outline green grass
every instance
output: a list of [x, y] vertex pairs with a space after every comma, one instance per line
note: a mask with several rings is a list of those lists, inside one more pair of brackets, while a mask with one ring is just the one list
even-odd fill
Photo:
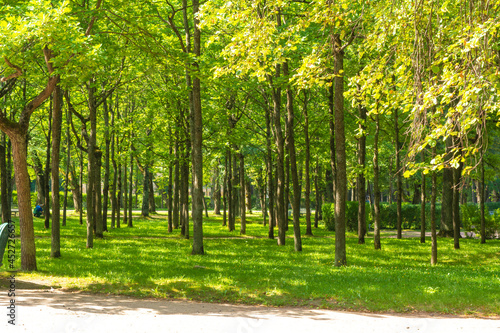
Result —
[[280, 306], [302, 306], [322, 308], [382, 312], [433, 312], [466, 315], [500, 316], [500, 240], [491, 240], [482, 245], [475, 239], [461, 239], [461, 250], [454, 250], [452, 239], [438, 239], [438, 265], [430, 267], [430, 240], [421, 245], [419, 238], [402, 239], [382, 238], [382, 250], [374, 251], [371, 236], [365, 245], [358, 245], [356, 235], [348, 233], [347, 242], [348, 266], [340, 268], [334, 267], [334, 234], [321, 228], [313, 230], [314, 237], [303, 237], [303, 253], [293, 252], [293, 234], [290, 226], [286, 246], [276, 246], [276, 240], [267, 239], [267, 227], [261, 226], [258, 215], [251, 215], [245, 237], [221, 227], [221, 218], [212, 216], [204, 221], [204, 256], [190, 256], [192, 241], [180, 238], [178, 229], [171, 234], [167, 233], [164, 213], [151, 219], [134, 218], [134, 227], [114, 229], [105, 234], [105, 239], [95, 241], [93, 249], [86, 249], [86, 228], [78, 223], [77, 216], [71, 216], [66, 227], [61, 228], [61, 259], [50, 258], [50, 230], [43, 229], [43, 219], [35, 219], [38, 272], [17, 274], [20, 280], [43, 280], [55, 286], [92, 292], [124, 294], [144, 297], [177, 298], [213, 302], [223, 302]]

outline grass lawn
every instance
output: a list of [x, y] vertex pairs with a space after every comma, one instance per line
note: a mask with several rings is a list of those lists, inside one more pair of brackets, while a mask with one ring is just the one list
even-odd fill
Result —
[[[433, 312], [466, 315], [500, 316], [500, 240], [489, 240], [484, 246], [476, 239], [461, 239], [461, 250], [453, 250], [453, 239], [438, 239], [438, 265], [430, 267], [430, 238], [422, 245], [419, 238], [396, 239], [382, 238], [382, 250], [374, 251], [372, 233], [364, 245], [358, 245], [356, 234], [347, 233], [347, 267], [334, 268], [334, 234], [321, 228], [313, 229], [314, 237], [303, 237], [303, 250], [300, 254], [293, 251], [293, 232], [290, 224], [286, 246], [277, 246], [276, 240], [267, 239], [267, 227], [261, 226], [259, 215], [250, 215], [245, 237], [221, 227], [221, 217], [212, 216], [204, 221], [204, 256], [190, 256], [192, 241], [180, 238], [178, 229], [171, 234], [167, 233], [166, 213], [161, 213], [149, 219], [134, 218], [134, 228], [111, 229], [102, 240], [94, 240], [94, 249], [86, 249], [86, 227], [78, 224], [78, 216], [70, 216], [66, 227], [61, 227], [61, 258], [50, 259], [50, 230], [44, 230], [42, 218], [35, 218], [35, 229], [38, 271], [31, 273], [18, 272], [17, 279], [33, 281], [42, 280], [54, 286], [100, 293], [112, 293], [148, 297], [188, 299], [209, 302], [223, 302], [280, 306], [303, 306], [307, 307], [382, 312]], [[20, 259], [19, 241], [17, 242], [18, 266]], [[7, 265], [6, 255], [3, 264]]]

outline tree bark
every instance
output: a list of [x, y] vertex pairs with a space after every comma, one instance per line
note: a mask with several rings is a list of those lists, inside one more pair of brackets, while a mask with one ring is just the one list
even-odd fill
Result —
[[129, 200], [128, 208], [129, 210], [127, 227], [133, 227], [132, 214], [132, 210], [133, 198], [132, 196], [133, 190], [134, 162], [132, 154], [131, 153], [130, 160], [130, 168], [129, 195]]
[[215, 187], [213, 195], [214, 199], [214, 214], [217, 215], [221, 215], [220, 209], [221, 203], [221, 190], [220, 186], [219, 167], [220, 162], [218, 159], [217, 164], [217, 165], [215, 169], [215, 176], [214, 174], [215, 180]]
[[[298, 175], [294, 131], [294, 120], [293, 97], [293, 90], [288, 86], [286, 91], [287, 99], [287, 116], [288, 143], [290, 163], [293, 192], [293, 219], [294, 241], [294, 250], [297, 252], [302, 251], [302, 246], [300, 224], [300, 194], [301, 192]], [[289, 74], [288, 61], [283, 64], [283, 73], [288, 78]]]
[[156, 204], [154, 195], [155, 195], [153, 183], [154, 175], [151, 171], [149, 174], [149, 198], [149, 213], [156, 213]]
[[366, 161], [366, 108], [360, 106], [358, 109], [359, 113], [360, 123], [360, 129], [362, 133], [358, 140], [358, 165], [361, 169], [358, 174], [356, 184], [357, 188], [358, 210], [358, 244], [365, 244], [366, 226], [366, 182], [364, 174]]
[[397, 191], [396, 195], [397, 205], [397, 239], [402, 239], [402, 176], [400, 158], [400, 148], [401, 150], [399, 139], [399, 129], [398, 110], [399, 109], [395, 108], [394, 113], [394, 117], [395, 137], [394, 135], [395, 143], [396, 170], [397, 184]]
[[379, 177], [379, 159], [378, 155], [379, 153], [378, 149], [379, 135], [379, 114], [377, 113], [375, 117], [376, 128], [374, 138], [374, 148], [373, 146], [374, 154], [373, 160], [374, 176], [373, 184], [374, 192], [374, 247], [377, 251], [381, 249], [380, 232], [380, 200]]
[[481, 217], [480, 228], [481, 240], [481, 244], [485, 244], [486, 242], [485, 218], [485, 202], [484, 197], [485, 199], [484, 186], [484, 152], [482, 148], [481, 150], [481, 158], [480, 170], [479, 193], [479, 205]]
[[60, 245], [60, 212], [59, 189], [59, 176], [60, 154], [61, 133], [62, 127], [62, 92], [60, 86], [58, 85], [54, 88], [53, 98], [52, 121], [52, 154], [51, 159], [52, 163], [51, 167], [52, 173], [52, 196], [53, 210], [52, 215], [51, 250], [50, 256], [53, 258], [57, 258], [61, 256]]
[[104, 111], [105, 131], [104, 135], [105, 141], [105, 165], [103, 191], [103, 206], [102, 213], [103, 227], [103, 231], [108, 231], [107, 227], [109, 192], [110, 163], [110, 144], [111, 144], [109, 128], [109, 111], [107, 103], [107, 99], [103, 99], [103, 104]]
[[[434, 170], [432, 173], [431, 203], [431, 236], [432, 240], [431, 253], [431, 265], [436, 265], [438, 260], [437, 257], [437, 245], [436, 222], [436, 208], [437, 186], [437, 174]], [[433, 158], [435, 157], [436, 153], [436, 149], [434, 146], [432, 154]]]
[[9, 178], [7, 174], [6, 155], [6, 142], [5, 135], [6, 134], [2, 133], [2, 141], [0, 145], [0, 164], [1, 186], [1, 205], [2, 219], [2, 223], [7, 223], [10, 219], [10, 213], [8, 207], [9, 207], [8, 196], [8, 188], [7, 183], [10, 177]]
[[319, 224], [321, 208], [321, 191], [319, 187], [319, 175], [321, 172], [319, 164], [319, 158], [317, 158], [316, 161], [316, 167], [314, 179], [315, 185], [315, 215], [314, 228], [318, 228]]
[[461, 237], [460, 234], [460, 228], [461, 224], [460, 217], [460, 208], [459, 203], [460, 193], [461, 179], [462, 163], [459, 163], [459, 167], [453, 170], [453, 196], [452, 194], [453, 201], [453, 205], [452, 214], [453, 222], [454, 244], [454, 249], [460, 249], [459, 241]]
[[[50, 168], [51, 164], [51, 150], [52, 128], [52, 114], [50, 111], [49, 116], [49, 127], [47, 137], [47, 141], [46, 156], [44, 174], [44, 181], [43, 185], [44, 189], [44, 228], [49, 230], [50, 226], [51, 211], [50, 202], [50, 183], [51, 181], [50, 176], [51, 172]], [[53, 98], [51, 98], [50, 103], [49, 109], [53, 110]]]
[[[453, 231], [453, 170], [447, 167], [443, 169], [442, 192], [442, 200], [441, 221], [441, 225], [439, 235], [443, 237], [452, 237], [454, 232]], [[450, 136], [446, 139], [447, 153], [444, 159], [446, 161], [450, 160], [452, 156], [450, 152], [452, 144], [452, 139]]]
[[179, 161], [179, 147], [178, 136], [175, 140], [174, 149], [174, 157], [175, 155], [174, 164], [174, 172], [173, 195], [173, 215], [172, 213], [173, 222], [172, 220], [174, 230], [179, 228], [179, 217], [180, 207], [179, 203], [180, 197], [180, 184]]
[[[172, 233], [173, 231], [173, 178], [172, 180], [173, 174], [173, 164], [171, 161], [169, 165], [168, 187], [168, 233]], [[172, 156], [172, 152], [173, 152], [172, 146], [170, 146], [169, 151], [169, 155]]]
[[102, 205], [101, 178], [102, 156], [102, 151], [98, 149], [95, 152], [95, 158], [96, 164], [93, 172], [95, 174], [94, 178], [95, 180], [94, 191], [93, 195], [95, 199], [95, 234], [96, 238], [103, 238], [104, 225], [102, 213]]
[[143, 174], [143, 197], [142, 208], [141, 213], [143, 217], [148, 217], [149, 215], [149, 197], [150, 199], [149, 192], [150, 188], [149, 183], [150, 179], [149, 170], [149, 166], [145, 164]]
[[240, 191], [240, 234], [244, 235], [245, 233], [246, 235], [246, 216], [245, 193], [246, 193], [244, 165], [244, 157], [243, 152], [242, 154], [240, 150], [239, 157], [239, 169]]
[[333, 44], [335, 87], [335, 154], [336, 162], [335, 193], [335, 266], [343, 266], [347, 264], [346, 257], [345, 228], [346, 192], [347, 188], [346, 155], [345, 147], [344, 118], [344, 73], [344, 67], [343, 63], [344, 57], [340, 35], [334, 35]]
[[305, 89], [304, 94], [304, 107], [303, 105], [304, 113], [304, 126], [305, 148], [305, 198], [306, 220], [306, 235], [311, 236], [313, 235], [312, 230], [311, 216], [310, 195], [311, 190], [310, 163], [310, 150], [309, 127], [308, 100], [307, 91]]
[[67, 205], [69, 185], [69, 177], [71, 161], [71, 145], [70, 128], [71, 119], [70, 121], [71, 113], [67, 107], [67, 113], [66, 120], [67, 118], [66, 139], [67, 152], [66, 153], [67, 157], [66, 161], [65, 186], [63, 204], [63, 215], [62, 226], [66, 226], [67, 209]]

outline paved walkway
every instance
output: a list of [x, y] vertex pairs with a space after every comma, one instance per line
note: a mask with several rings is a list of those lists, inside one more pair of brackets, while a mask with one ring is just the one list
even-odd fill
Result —
[[425, 315], [393, 315], [345, 312], [296, 308], [272, 308], [257, 306], [244, 306], [150, 299], [139, 299], [122, 296], [95, 295], [76, 292], [65, 292], [53, 290], [38, 290], [22, 289], [16, 291], [15, 304], [16, 326], [8, 324], [9, 298], [6, 291], [3, 287], [0, 291], [0, 332], [33, 332], [38, 333], [49, 332], [53, 333], [76, 332], [119, 332], [195, 332], [233, 333], [327, 332], [378, 332], [382, 333], [419, 332], [465, 332], [496, 333], [500, 332], [500, 319], [483, 319]]

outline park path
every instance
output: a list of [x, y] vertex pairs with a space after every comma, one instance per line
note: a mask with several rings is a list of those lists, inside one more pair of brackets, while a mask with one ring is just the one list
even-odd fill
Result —
[[16, 312], [16, 326], [8, 324], [7, 307], [11, 299], [3, 287], [0, 291], [0, 332], [68, 333], [73, 332], [115, 332], [119, 333], [132, 332], [197, 332], [230, 333], [329, 332], [378, 332], [382, 333], [419, 332], [465, 332], [496, 333], [500, 332], [500, 318], [490, 319], [466, 318], [425, 314], [397, 315], [347, 312], [298, 308], [271, 308], [260, 306], [246, 306], [157, 299], [141, 299], [123, 296], [69, 292], [51, 289], [18, 289], [15, 296]]

